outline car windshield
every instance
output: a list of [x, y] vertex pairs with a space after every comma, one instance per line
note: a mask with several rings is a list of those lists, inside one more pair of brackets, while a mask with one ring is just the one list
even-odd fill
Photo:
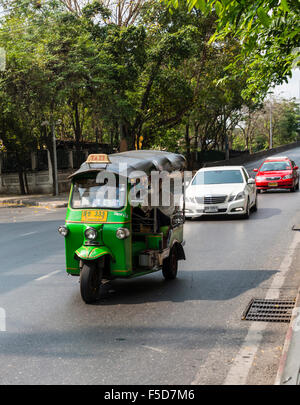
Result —
[[220, 184], [241, 183], [245, 182], [244, 181], [242, 174], [240, 170], [212, 170], [208, 171], [201, 171], [197, 174], [193, 180], [192, 185], [199, 185]]
[[291, 170], [291, 167], [289, 162], [288, 161], [284, 161], [280, 162], [278, 161], [274, 161], [272, 162], [268, 162], [264, 163], [260, 169], [260, 171], [276, 171], [287, 170]]
[[95, 208], [116, 209], [120, 209], [125, 206], [126, 198], [126, 188], [125, 184], [118, 184], [114, 187], [108, 186], [107, 183], [100, 184], [96, 183], [96, 179], [81, 179], [74, 182], [71, 204], [72, 208]]

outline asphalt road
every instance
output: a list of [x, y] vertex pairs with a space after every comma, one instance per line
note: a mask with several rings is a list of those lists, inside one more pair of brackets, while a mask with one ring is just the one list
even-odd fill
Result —
[[[186, 252], [187, 261], [180, 263], [178, 279], [167, 283], [159, 272], [129, 281], [115, 281], [112, 286], [113, 291], [95, 305], [85, 305], [80, 298], [78, 278], [67, 276], [64, 270], [64, 240], [57, 232], [57, 226], [64, 222], [65, 209], [50, 210], [31, 208], [0, 208], [0, 252], [1, 256], [0, 277], [0, 333], [0, 384], [224, 384], [230, 372], [233, 376], [240, 369], [234, 365], [238, 355], [249, 339], [250, 322], [240, 320], [242, 313], [252, 297], [263, 298], [274, 288], [274, 279], [282, 270], [289, 254], [291, 259], [279, 292], [281, 297], [294, 298], [300, 279], [291, 249], [295, 235], [291, 228], [293, 224], [300, 224], [300, 193], [280, 192], [267, 192], [258, 196], [258, 211], [252, 214], [249, 220], [217, 218], [188, 221], [185, 226]], [[288, 324], [263, 323], [261, 331], [262, 340], [258, 343], [245, 380], [246, 384], [273, 384]], [[287, 152], [300, 167], [300, 148]], [[250, 169], [258, 165], [252, 162]]]

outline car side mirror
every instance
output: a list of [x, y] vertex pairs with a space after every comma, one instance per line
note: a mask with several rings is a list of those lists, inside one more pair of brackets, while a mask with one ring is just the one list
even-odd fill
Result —
[[294, 170], [298, 170], [300, 168], [298, 166], [294, 166]]
[[250, 184], [255, 184], [255, 180], [253, 178], [249, 178], [247, 183]]
[[254, 168], [256, 169], [253, 169], [253, 172], [258, 172], [258, 169]]

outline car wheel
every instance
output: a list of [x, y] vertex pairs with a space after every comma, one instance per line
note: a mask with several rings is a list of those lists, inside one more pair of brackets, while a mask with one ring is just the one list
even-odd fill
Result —
[[257, 192], [259, 194], [260, 194], [262, 190], [258, 189]]
[[81, 296], [84, 302], [88, 304], [95, 302], [99, 297], [101, 278], [102, 274], [97, 267], [96, 262], [92, 261], [84, 264], [80, 273], [80, 286]]
[[254, 206], [253, 204], [252, 211], [255, 212], [256, 212], [258, 208], [257, 205], [258, 204], [257, 201], [257, 197], [256, 195]]
[[172, 280], [176, 278], [177, 274], [178, 266], [178, 262], [176, 248], [172, 247], [170, 251], [169, 257], [166, 258], [163, 262], [163, 266], [162, 271], [163, 275], [166, 280]]
[[297, 190], [298, 192], [299, 188], [299, 180], [298, 180], [295, 190]]
[[296, 190], [296, 186], [294, 185], [291, 189], [290, 187], [290, 192], [295, 192]]
[[249, 198], [248, 200], [246, 210], [246, 212], [243, 216], [244, 219], [249, 219], [250, 215], [250, 207]]

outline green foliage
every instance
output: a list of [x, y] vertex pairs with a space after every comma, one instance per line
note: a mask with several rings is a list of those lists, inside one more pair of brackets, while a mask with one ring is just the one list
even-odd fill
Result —
[[[52, 141], [50, 124], [60, 119], [61, 123], [56, 130], [62, 139], [74, 140], [78, 149], [83, 140], [96, 140], [118, 147], [121, 139], [125, 138], [130, 149], [143, 140], [143, 147], [153, 147], [190, 152], [199, 150], [224, 149], [227, 137], [231, 135], [235, 125], [241, 117], [241, 109], [244, 105], [256, 109], [257, 100], [263, 99], [269, 79], [274, 79], [271, 63], [282, 66], [280, 78], [288, 70], [285, 41], [273, 41], [272, 37], [262, 38], [258, 28], [274, 34], [294, 28], [289, 34], [291, 47], [298, 37], [294, 6], [285, 1], [271, 18], [268, 10], [260, 0], [254, 16], [252, 6], [247, 13], [243, 5], [250, 2], [220, 1], [178, 1], [171, 14], [164, 4], [155, 0], [148, 0], [140, 10], [134, 24], [115, 24], [111, 22], [112, 8], [108, 9], [99, 1], [91, 2], [78, 13], [72, 13], [58, 0], [43, 1], [40, 6], [29, 0], [0, 1], [9, 6], [0, 26], [0, 47], [5, 47], [7, 54], [7, 70], [0, 73], [0, 137], [8, 150], [30, 150], [37, 145], [51, 147]], [[292, 122], [288, 116], [283, 124], [290, 131]], [[241, 33], [246, 31], [244, 49], [240, 45]], [[264, 52], [269, 58], [261, 58]], [[237, 29], [233, 36], [233, 26]], [[258, 51], [257, 42], [261, 44]]]
[[[246, 0], [242, 1], [236, 0], [200, 0], [185, 0], [191, 13], [197, 8], [205, 15], [216, 12], [218, 19], [215, 33], [211, 36], [210, 41], [218, 43], [228, 36], [237, 38], [243, 46], [240, 53], [231, 65], [231, 69], [235, 68], [237, 74], [239, 70], [239, 61], [248, 58], [248, 65], [246, 71], [248, 78], [248, 85], [244, 92], [244, 96], [259, 100], [261, 94], [265, 94], [271, 85], [280, 84], [288, 78], [293, 67], [299, 66], [300, 21], [299, 17], [300, 7], [299, 2], [292, 0], [275, 0], [271, 1], [263, 0]], [[172, 9], [178, 7], [178, 2], [174, 0], [164, 0]]]

